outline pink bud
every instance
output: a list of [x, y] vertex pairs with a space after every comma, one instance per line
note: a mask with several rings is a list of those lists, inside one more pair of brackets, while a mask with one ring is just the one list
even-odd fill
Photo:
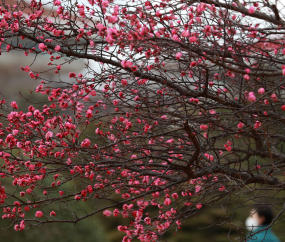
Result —
[[277, 97], [275, 93], [274, 92], [271, 96], [271, 97], [273, 101], [273, 102], [277, 102], [278, 101]]
[[203, 208], [202, 207], [202, 205], [203, 204], [200, 203], [196, 204], [196, 208], [199, 209]]
[[200, 125], [200, 130], [206, 131], [208, 128], [208, 126], [206, 125]]
[[245, 80], [249, 80], [250, 78], [248, 74], [246, 74], [243, 76]]
[[260, 88], [258, 91], [258, 92], [260, 95], [264, 94], [265, 90], [264, 88]]
[[225, 189], [224, 185], [223, 187], [222, 185], [219, 189], [219, 191], [224, 191]]
[[253, 92], [250, 92], [248, 96], [248, 100], [251, 102], [255, 102], [256, 100], [256, 98]]
[[72, 72], [70, 72], [69, 75], [70, 78], [76, 77], [76, 73]]
[[248, 10], [249, 14], [253, 14], [255, 11], [254, 7], [250, 7]]
[[177, 60], [178, 60], [182, 57], [182, 53], [181, 52], [177, 52], [179, 53], [175, 53], [177, 54], [175, 55]]
[[163, 16], [162, 15], [158, 9], [156, 12], [156, 16], [159, 17]]
[[11, 101], [11, 105], [14, 109], [18, 109], [18, 106], [16, 102], [14, 100], [12, 103]]
[[242, 129], [244, 125], [244, 123], [240, 122], [239, 122], [237, 126], [239, 129]]
[[224, 146], [227, 151], [231, 151], [232, 150], [231, 146], [230, 146], [226, 144]]
[[171, 201], [170, 198], [166, 198], [164, 201], [164, 205], [167, 206], [171, 205]]
[[107, 210], [106, 209], [103, 213], [104, 216], [108, 217], [112, 214], [111, 211]]

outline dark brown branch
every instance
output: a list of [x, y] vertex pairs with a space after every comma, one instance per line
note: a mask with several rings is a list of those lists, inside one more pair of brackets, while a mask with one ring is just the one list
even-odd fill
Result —
[[200, 145], [196, 137], [193, 133], [187, 121], [185, 121], [184, 126], [184, 128], [187, 133], [189, 138], [193, 143], [195, 147], [195, 151], [188, 163], [187, 162], [186, 168], [186, 172], [189, 177], [193, 177], [192, 165], [193, 165], [195, 161], [197, 161], [198, 158], [200, 153]]

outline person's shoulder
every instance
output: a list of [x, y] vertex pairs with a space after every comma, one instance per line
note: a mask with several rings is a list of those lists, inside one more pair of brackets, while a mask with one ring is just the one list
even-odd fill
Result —
[[264, 230], [259, 232], [255, 234], [254, 233], [251, 233], [255, 235], [253, 235], [249, 234], [247, 237], [247, 242], [281, 242], [277, 236], [270, 230]]
[[270, 230], [266, 231], [263, 231], [262, 235], [261, 233], [259, 239], [262, 239], [259, 241], [268, 242], [280, 242], [279, 238]]
[[247, 240], [245, 241], [250, 242], [257, 242], [261, 241], [265, 239], [265, 237], [267, 237], [264, 231], [259, 231], [261, 232], [255, 233], [258, 231], [253, 231], [253, 232], [247, 235]]

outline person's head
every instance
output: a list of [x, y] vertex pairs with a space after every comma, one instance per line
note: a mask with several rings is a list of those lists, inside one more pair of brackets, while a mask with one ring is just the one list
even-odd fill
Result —
[[254, 206], [253, 210], [251, 211], [254, 211], [256, 215], [255, 214], [256, 219], [260, 222], [257, 224], [262, 225], [269, 225], [272, 221], [274, 216], [273, 211], [270, 206]]
[[268, 225], [272, 222], [274, 215], [272, 209], [268, 206], [263, 205], [259, 206], [254, 206], [250, 213], [250, 215], [247, 219], [246, 222], [246, 226], [248, 230], [251, 230], [255, 228], [255, 227]]

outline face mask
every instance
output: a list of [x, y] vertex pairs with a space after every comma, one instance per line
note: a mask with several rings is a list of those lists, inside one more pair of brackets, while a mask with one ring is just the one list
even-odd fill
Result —
[[255, 229], [255, 228], [259, 226], [258, 221], [256, 219], [249, 217], [248, 217], [245, 222], [246, 228], [247, 230], [251, 231]]

